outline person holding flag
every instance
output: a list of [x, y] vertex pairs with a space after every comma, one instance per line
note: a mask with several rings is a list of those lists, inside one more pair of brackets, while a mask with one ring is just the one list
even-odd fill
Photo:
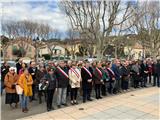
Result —
[[77, 99], [76, 101], [77, 97], [77, 92], [80, 87], [81, 77], [80, 71], [76, 66], [76, 62], [72, 62], [71, 68], [69, 70], [69, 75], [71, 90], [71, 103], [72, 105], [77, 104], [78, 104]]

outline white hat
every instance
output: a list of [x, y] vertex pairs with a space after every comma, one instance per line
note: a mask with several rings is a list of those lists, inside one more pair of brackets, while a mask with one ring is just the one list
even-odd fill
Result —
[[11, 67], [10, 66], [9, 71], [13, 70], [17, 70], [16, 69], [15, 67]]

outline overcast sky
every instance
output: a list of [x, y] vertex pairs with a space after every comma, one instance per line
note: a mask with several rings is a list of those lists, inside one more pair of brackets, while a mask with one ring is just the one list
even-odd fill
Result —
[[62, 32], [66, 31], [68, 27], [67, 20], [68, 20], [66, 16], [61, 12], [59, 8], [56, 0], [2, 0], [0, 8], [1, 8], [1, 19], [4, 20], [17, 20], [15, 21], [24, 20], [32, 20], [34, 21], [47, 23], [51, 25], [52, 27], [57, 29], [61, 31]]

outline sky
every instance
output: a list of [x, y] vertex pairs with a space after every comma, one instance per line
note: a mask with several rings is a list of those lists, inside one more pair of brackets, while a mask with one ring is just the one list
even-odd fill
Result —
[[[62, 13], [58, 6], [58, 0], [1, 0], [0, 5], [1, 11], [0, 9], [1, 20], [14, 20], [12, 21], [28, 20], [35, 21], [49, 24], [53, 29], [57, 29], [61, 32], [62, 38], [66, 38], [65, 31], [67, 31], [69, 25], [69, 21], [67, 18], [67, 16]], [[118, 15], [119, 19], [121, 19], [122, 15]], [[137, 0], [133, 0], [134, 3]], [[128, 0], [124, 0], [126, 1]]]
[[54, 0], [2, 0], [0, 7], [1, 9], [1, 19], [4, 20], [14, 20], [18, 21], [23, 20], [28, 20], [40, 22], [44, 23], [48, 23], [53, 29], [57, 29], [63, 33], [64, 32], [68, 29], [68, 20], [66, 16], [61, 12], [58, 6], [58, 1]]

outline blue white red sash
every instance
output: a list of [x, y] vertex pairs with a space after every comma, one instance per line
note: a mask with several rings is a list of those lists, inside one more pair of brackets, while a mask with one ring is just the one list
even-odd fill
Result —
[[62, 74], [66, 77], [69, 78], [69, 77], [59, 66], [57, 67]]
[[98, 72], [100, 76], [102, 76], [102, 72], [96, 67], [96, 69]]
[[72, 68], [70, 68], [71, 71], [75, 73], [75, 74], [79, 79], [80, 76], [77, 71]]
[[92, 75], [88, 69], [83, 66], [82, 68], [90, 75], [91, 78], [92, 76]]
[[114, 72], [109, 68], [106, 68], [113, 74], [111, 75], [115, 76]]

